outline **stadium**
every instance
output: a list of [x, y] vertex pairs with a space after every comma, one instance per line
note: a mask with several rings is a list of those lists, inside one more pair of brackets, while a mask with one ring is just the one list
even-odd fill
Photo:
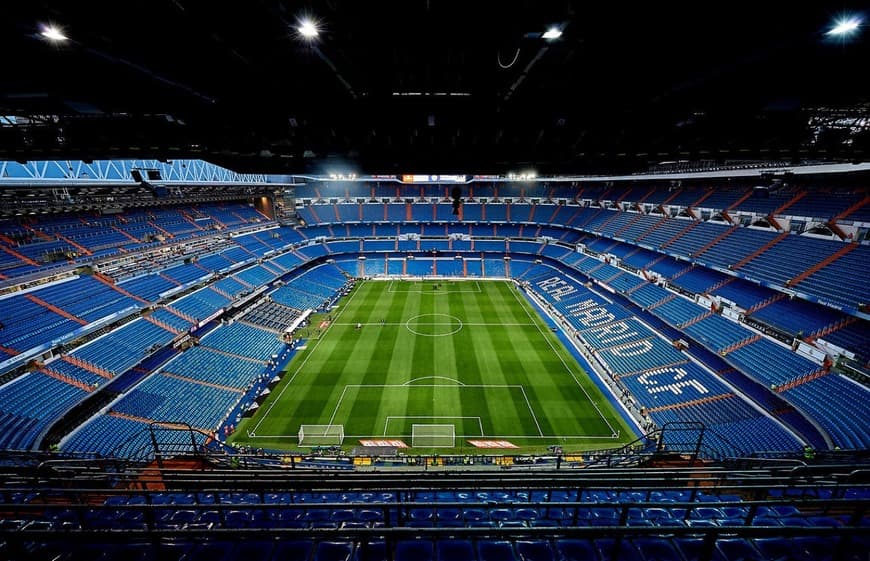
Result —
[[[753, 6], [752, 20], [737, 6], [686, 13], [674, 6], [586, 6], [570, 1], [471, 6], [447, 0], [383, 3], [262, 1], [239, 6], [181, 1], [78, 7], [42, 0], [12, 9], [0, 28], [9, 78], [0, 90], [0, 559], [79, 560], [719, 561], [864, 560], [870, 547], [870, 133], [868, 56], [862, 12]], [[622, 37], [616, 39], [594, 21], [620, 22]]]

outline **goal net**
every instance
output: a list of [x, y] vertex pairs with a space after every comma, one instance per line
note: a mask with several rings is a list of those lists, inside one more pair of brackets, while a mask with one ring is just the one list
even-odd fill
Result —
[[331, 424], [333, 425], [301, 425], [298, 432], [298, 444], [301, 446], [315, 446], [342, 445], [344, 438], [344, 429], [343, 425]]
[[455, 426], [452, 424], [412, 424], [412, 447], [455, 447]]

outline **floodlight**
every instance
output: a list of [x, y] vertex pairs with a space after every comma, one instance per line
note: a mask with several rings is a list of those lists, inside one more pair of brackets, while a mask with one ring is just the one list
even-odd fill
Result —
[[562, 36], [562, 31], [556, 27], [552, 27], [542, 34], [542, 38], [549, 41], [558, 39]]
[[311, 20], [306, 19], [301, 21], [299, 26], [297, 30], [302, 37], [308, 39], [314, 39], [319, 35], [319, 31], [315, 23]]
[[862, 22], [860, 18], [856, 17], [849, 17], [837, 21], [834, 26], [826, 34], [830, 36], [848, 36], [858, 30]]
[[45, 39], [49, 41], [56, 42], [62, 42], [68, 40], [68, 37], [63, 33], [62, 29], [51, 24], [41, 26], [40, 36]]

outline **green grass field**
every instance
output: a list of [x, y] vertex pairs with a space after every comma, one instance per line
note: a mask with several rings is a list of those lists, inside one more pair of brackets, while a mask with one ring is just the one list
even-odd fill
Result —
[[362, 282], [331, 312], [332, 322], [291, 361], [282, 380], [252, 418], [243, 421], [229, 441], [263, 448], [298, 449], [297, 434], [301, 424], [344, 426], [344, 448], [356, 447], [361, 439], [401, 439], [411, 447], [413, 424], [452, 424], [455, 428], [455, 448], [410, 448], [407, 453], [472, 453], [466, 439], [509, 440], [525, 453], [546, 451], [549, 445], [561, 445], [565, 451], [610, 448], [631, 441], [633, 433], [513, 283], [498, 281], [425, 282], [392, 280]]

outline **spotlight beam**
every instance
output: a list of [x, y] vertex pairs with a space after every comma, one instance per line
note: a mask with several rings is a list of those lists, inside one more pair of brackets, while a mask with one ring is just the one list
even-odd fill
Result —
[[347, 90], [355, 101], [358, 97], [351, 84], [345, 79], [331, 59], [316, 46], [311, 46], [313, 51], [332, 71], [338, 80]]
[[851, 18], [839, 20], [826, 34], [830, 36], [845, 36], [850, 35], [857, 31], [861, 24], [861, 19], [856, 17], [849, 17]]
[[40, 36], [45, 39], [52, 42], [64, 42], [68, 40], [68, 37], [64, 34], [62, 29], [52, 24], [41, 26]]

